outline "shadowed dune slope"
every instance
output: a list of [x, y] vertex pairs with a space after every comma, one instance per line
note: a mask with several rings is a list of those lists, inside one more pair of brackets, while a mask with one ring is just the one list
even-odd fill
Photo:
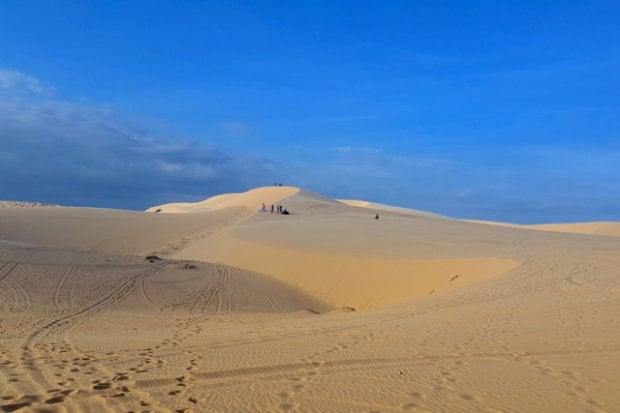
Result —
[[[85, 307], [90, 312], [98, 312], [110, 309], [143, 314], [225, 314], [236, 312], [278, 313], [306, 310], [322, 312], [332, 309], [287, 284], [275, 279], [225, 265], [199, 262], [155, 259], [148, 260], [140, 257], [104, 255], [79, 251], [61, 250], [20, 245], [0, 241], [0, 267], [16, 266], [12, 277], [28, 279], [28, 305], [31, 309], [42, 312], [57, 311], [70, 318], [82, 318]], [[19, 307], [7, 306], [11, 302], [5, 301], [5, 309], [11, 315], [18, 314]]]

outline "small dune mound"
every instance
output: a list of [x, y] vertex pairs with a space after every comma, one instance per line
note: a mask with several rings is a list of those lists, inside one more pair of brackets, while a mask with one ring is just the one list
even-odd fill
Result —
[[537, 224], [533, 225], [517, 224], [491, 221], [481, 220], [461, 220], [464, 222], [479, 224], [490, 225], [507, 228], [531, 230], [575, 234], [605, 236], [620, 237], [620, 222], [607, 222], [603, 221], [597, 222], [565, 223]]
[[620, 237], [620, 223], [616, 222], [588, 222], [584, 223], [549, 224], [527, 226], [527, 228], [554, 232], [574, 233], [576, 234], [599, 235]]

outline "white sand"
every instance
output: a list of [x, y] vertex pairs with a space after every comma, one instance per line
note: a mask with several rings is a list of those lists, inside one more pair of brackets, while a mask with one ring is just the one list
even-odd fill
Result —
[[[106, 411], [305, 412], [604, 412], [620, 411], [618, 366], [620, 353], [620, 241], [617, 223], [566, 224], [530, 227], [459, 221], [423, 212], [360, 201], [336, 201], [293, 187], [266, 187], [240, 194], [223, 195], [195, 204], [172, 204], [153, 207], [147, 213], [101, 209], [49, 207], [38, 204], [0, 203], [0, 411]], [[259, 212], [262, 203], [285, 205], [293, 214], [288, 216]]]

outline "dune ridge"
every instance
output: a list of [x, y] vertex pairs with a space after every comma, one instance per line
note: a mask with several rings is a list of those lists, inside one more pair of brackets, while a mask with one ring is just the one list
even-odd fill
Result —
[[191, 213], [209, 211], [231, 207], [244, 207], [252, 210], [260, 208], [263, 204], [270, 205], [280, 201], [299, 192], [300, 188], [287, 186], [285, 187], [277, 187], [264, 187], [258, 188], [241, 193], [234, 193], [218, 195], [199, 202], [191, 203], [173, 203], [156, 206], [148, 208], [145, 212], [178, 213]]

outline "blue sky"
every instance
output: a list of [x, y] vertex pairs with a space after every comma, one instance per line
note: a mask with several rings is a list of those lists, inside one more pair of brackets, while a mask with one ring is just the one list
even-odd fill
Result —
[[527, 223], [620, 219], [620, 14], [619, 1], [560, 2], [355, 1], [81, 2], [2, 1], [0, 11], [0, 198], [34, 200], [66, 204], [138, 209], [162, 202], [202, 199], [213, 194], [238, 191], [280, 180], [334, 197], [367, 199], [437, 212], [456, 217], [490, 219]]

